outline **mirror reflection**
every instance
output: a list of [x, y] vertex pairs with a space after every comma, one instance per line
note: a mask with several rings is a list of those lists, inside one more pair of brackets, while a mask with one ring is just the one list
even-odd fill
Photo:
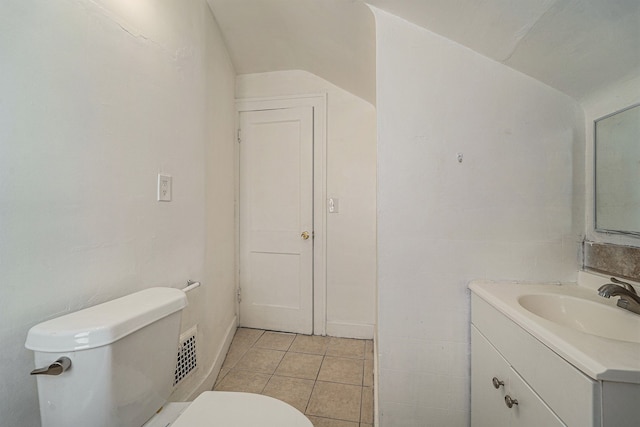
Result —
[[597, 120], [595, 124], [595, 230], [601, 231], [631, 234], [640, 234], [640, 103]]

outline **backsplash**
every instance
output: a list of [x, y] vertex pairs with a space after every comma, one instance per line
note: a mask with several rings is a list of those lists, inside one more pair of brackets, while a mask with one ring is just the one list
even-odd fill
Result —
[[583, 241], [583, 266], [585, 270], [590, 270], [618, 277], [627, 278], [636, 281], [640, 281], [640, 248], [636, 247], [587, 241]]

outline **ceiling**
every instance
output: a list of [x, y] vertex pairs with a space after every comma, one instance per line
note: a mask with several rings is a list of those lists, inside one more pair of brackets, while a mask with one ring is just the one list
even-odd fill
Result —
[[[611, 84], [640, 75], [640, 0], [366, 0], [373, 6], [386, 11], [468, 47], [486, 56], [533, 77], [579, 100]], [[361, 0], [208, 0], [225, 38], [233, 62], [239, 74], [294, 69], [303, 69], [322, 77], [370, 102], [375, 104], [375, 26], [373, 14]]]
[[221, 29], [237, 74], [242, 74], [299, 69], [311, 72], [375, 105], [375, 20], [368, 6], [359, 0], [207, 0]]

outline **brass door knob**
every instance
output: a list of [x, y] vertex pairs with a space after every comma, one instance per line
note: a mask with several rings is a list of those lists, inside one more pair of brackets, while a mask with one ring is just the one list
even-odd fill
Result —
[[308, 240], [310, 236], [309, 232], [305, 231], [301, 233], [301, 236], [303, 240]]

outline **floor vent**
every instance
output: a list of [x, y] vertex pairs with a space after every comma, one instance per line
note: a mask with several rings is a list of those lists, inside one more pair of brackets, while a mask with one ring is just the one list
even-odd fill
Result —
[[174, 387], [178, 384], [192, 372], [194, 371], [197, 366], [196, 351], [196, 343], [197, 327], [195, 326], [180, 336], [177, 357], [177, 363], [174, 378]]

